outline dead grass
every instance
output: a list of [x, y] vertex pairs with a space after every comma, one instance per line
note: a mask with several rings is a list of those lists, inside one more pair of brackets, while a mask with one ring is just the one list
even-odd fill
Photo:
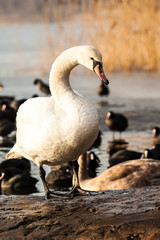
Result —
[[[41, 51], [40, 66], [42, 75], [48, 73], [52, 62], [60, 52], [75, 45], [86, 44], [93, 45], [99, 49], [103, 54], [104, 68], [108, 71], [112, 72], [117, 71], [160, 71], [160, 0], [107, 0], [92, 0], [88, 1], [84, 0], [74, 1], [76, 0], [60, 1], [65, 3], [58, 4], [58, 0], [39, 0], [39, 7], [40, 11], [39, 20], [48, 24], [45, 30], [45, 34], [47, 35], [47, 41]], [[50, 28], [50, 23], [56, 23], [58, 26], [56, 31]], [[21, 0], [21, 5], [23, 1]]]
[[[109, 1], [101, 0], [97, 1], [91, 0], [89, 4], [85, 1], [81, 1], [81, 5], [73, 4], [72, 0], [67, 2], [69, 3], [65, 5], [65, 15], [63, 7], [54, 10], [60, 16], [58, 17], [60, 25], [64, 20], [68, 20], [68, 16], [72, 16], [74, 19], [74, 27], [80, 23], [81, 23], [80, 27], [81, 29], [78, 36], [75, 33], [71, 26], [69, 26], [70, 31], [66, 32], [64, 38], [61, 42], [61, 44], [57, 44], [59, 52], [74, 45], [87, 44], [93, 45], [101, 51], [103, 55], [104, 66], [106, 70], [111, 72], [116, 71], [160, 71], [160, 2], [155, 0], [143, 0], [143, 2], [138, 0], [124, 0], [120, 1], [116, 0]], [[49, 37], [52, 38], [52, 33]], [[55, 16], [54, 11], [53, 14]]]
[[135, 71], [139, 70], [144, 71], [160, 71], [160, 9], [157, 1], [151, 0], [144, 0], [142, 5], [142, 1], [136, 0], [111, 1], [113, 3], [109, 5], [108, 1], [98, 1], [94, 11], [92, 11], [94, 6], [92, 4], [88, 12], [86, 8], [86, 13], [84, 13], [84, 21], [89, 24], [88, 29], [89, 29], [87, 42], [92, 43], [103, 53], [104, 63], [105, 67], [110, 71]]

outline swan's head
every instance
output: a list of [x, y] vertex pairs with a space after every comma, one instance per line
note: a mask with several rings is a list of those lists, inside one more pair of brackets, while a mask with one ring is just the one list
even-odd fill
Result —
[[103, 81], [107, 86], [109, 82], [105, 75], [103, 70], [102, 57], [101, 53], [95, 48], [91, 46], [82, 46], [80, 49], [80, 50], [77, 57], [78, 63], [95, 72], [102, 81]]

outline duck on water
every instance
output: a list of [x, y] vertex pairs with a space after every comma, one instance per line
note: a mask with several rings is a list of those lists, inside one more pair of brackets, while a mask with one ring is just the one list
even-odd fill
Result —
[[45, 179], [45, 172], [42, 165], [52, 166], [76, 160], [89, 149], [97, 137], [99, 130], [99, 120], [97, 110], [83, 97], [71, 88], [69, 78], [71, 70], [75, 67], [80, 64], [95, 72], [104, 83], [108, 85], [108, 81], [104, 73], [101, 53], [95, 48], [91, 46], [77, 46], [64, 51], [55, 61], [52, 66], [49, 79], [49, 83], [51, 92], [51, 97], [39, 97], [30, 99], [21, 105], [17, 113], [17, 132], [16, 143], [6, 156], [6, 158], [21, 158], [23, 157], [33, 161], [39, 168], [39, 173], [43, 183], [47, 198], [57, 196], [61, 196], [62, 194], [55, 193], [50, 191]]

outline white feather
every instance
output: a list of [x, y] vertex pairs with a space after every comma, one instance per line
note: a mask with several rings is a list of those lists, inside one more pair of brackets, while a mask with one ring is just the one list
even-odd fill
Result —
[[87, 46], [80, 47], [75, 47], [65, 51], [58, 57], [52, 66], [49, 83], [50, 83], [50, 88], [52, 95], [51, 97], [41, 97], [30, 99], [20, 106], [17, 115], [17, 139], [15, 145], [6, 156], [8, 158], [24, 157], [30, 159], [40, 167], [44, 164], [51, 165], [56, 165], [76, 159], [90, 147], [96, 139], [99, 129], [99, 125], [98, 114], [96, 110], [85, 98], [73, 91], [70, 85], [69, 80], [70, 71], [79, 64], [77, 59], [80, 58], [83, 65], [92, 70], [91, 63], [92, 54], [101, 60], [101, 54], [95, 48]]

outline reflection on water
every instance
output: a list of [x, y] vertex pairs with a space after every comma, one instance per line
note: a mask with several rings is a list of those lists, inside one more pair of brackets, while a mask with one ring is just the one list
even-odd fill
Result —
[[123, 104], [110, 104], [108, 100], [107, 102], [104, 98], [104, 100], [99, 101], [96, 105], [97, 108], [108, 107], [109, 106], [111, 108], [120, 108], [125, 107], [125, 104], [121, 103]]
[[127, 142], [123, 139], [117, 139], [119, 140], [108, 141], [107, 153], [111, 156], [112, 154], [120, 150], [125, 149], [128, 147], [128, 142]]

